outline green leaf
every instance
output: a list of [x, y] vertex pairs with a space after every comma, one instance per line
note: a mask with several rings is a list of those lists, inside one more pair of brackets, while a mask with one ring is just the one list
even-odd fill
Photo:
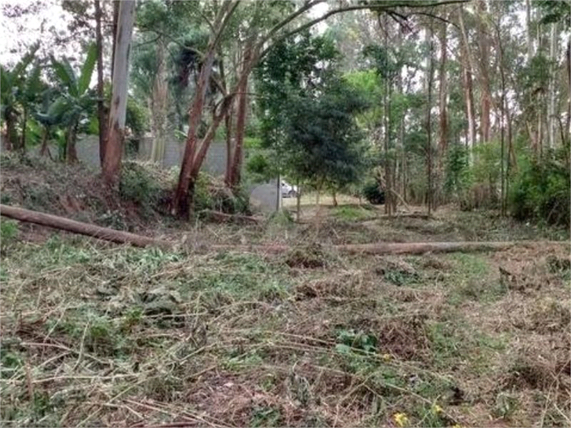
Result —
[[81, 95], [88, 89], [90, 84], [91, 78], [95, 65], [97, 57], [97, 51], [96, 44], [92, 43], [88, 49], [86, 59], [82, 67], [79, 79], [78, 86], [78, 94]]
[[337, 352], [344, 355], [351, 354], [352, 351], [350, 346], [343, 344], [337, 344], [335, 347], [336, 352]]
[[25, 82], [25, 95], [28, 100], [32, 100], [39, 95], [42, 90], [41, 71], [41, 67], [37, 63], [32, 70], [29, 76]]
[[69, 103], [64, 97], [60, 97], [54, 101], [48, 110], [47, 115], [51, 124], [54, 124], [61, 121], [64, 115], [69, 108]]
[[76, 96], [78, 95], [77, 87], [76, 78], [75, 74], [71, 65], [67, 59], [63, 59], [62, 61], [57, 61], [53, 56], [51, 59], [53, 68], [61, 84], [63, 84], [69, 91], [71, 95]]
[[2, 104], [5, 104], [4, 97], [11, 93], [12, 81], [11, 76], [12, 78], [12, 74], [1, 65], [0, 66], [0, 85], [1, 93], [3, 98], [2, 100]]

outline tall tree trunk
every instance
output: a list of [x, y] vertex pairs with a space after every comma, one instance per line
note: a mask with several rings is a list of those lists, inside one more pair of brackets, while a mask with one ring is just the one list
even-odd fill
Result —
[[108, 185], [116, 185], [119, 180], [124, 137], [128, 90], [128, 82], [129, 60], [133, 27], [135, 15], [135, 0], [125, 0], [120, 3], [116, 39], [115, 61], [113, 67], [113, 83], [110, 114], [109, 113], [108, 135], [105, 152], [105, 157], [103, 167], [103, 178]]
[[[391, 136], [390, 105], [390, 93], [392, 81], [390, 77], [385, 77], [384, 82], [385, 84], [383, 98], [384, 135], [385, 175], [385, 213], [391, 216], [393, 207], [392, 182], [391, 173], [392, 175], [392, 160], [389, 155], [391, 142], [390, 140]], [[384, 47], [388, 50], [388, 31], [389, 33], [387, 16], [385, 14], [384, 19]]]
[[151, 151], [151, 161], [162, 163], [164, 159], [166, 142], [166, 135], [168, 96], [168, 91], [166, 71], [166, 53], [165, 38], [161, 35], [157, 41], [156, 46], [157, 70], [154, 80], [152, 95], [152, 102], [153, 108], [152, 112], [153, 136]]
[[96, 29], [97, 66], [97, 94], [98, 98], [97, 105], [98, 118], [99, 140], [99, 146], [100, 166], [103, 167], [105, 155], [106, 129], [106, 122], [107, 120], [105, 112], [104, 96], [103, 63], [103, 37], [101, 27], [102, 15], [100, 0], [94, 0], [95, 11]]
[[489, 72], [489, 68], [490, 48], [488, 38], [488, 28], [486, 24], [487, 14], [486, 0], [478, 0], [479, 21], [478, 22], [479, 35], [478, 39], [480, 52], [480, 58], [481, 92], [481, 119], [480, 134], [482, 142], [489, 142], [491, 138], [490, 130], [491, 126], [490, 118], [491, 100]]
[[111, 31], [112, 29], [112, 42], [113, 40], [112, 49], [112, 55], [110, 67], [111, 69], [111, 79], [113, 79], [115, 59], [117, 39], [117, 33], [119, 18], [119, 12], [121, 0], [112, 0], [113, 12], [113, 17]]
[[188, 218], [193, 204], [194, 185], [204, 158], [217, 128], [233, 101], [233, 95], [228, 95], [223, 102], [224, 105], [220, 107], [222, 113], [214, 118], [209, 130], [198, 148], [199, 141], [197, 131], [202, 118], [207, 89], [210, 82], [215, 55], [221, 34], [234, 10], [237, 3], [224, 2], [213, 23], [214, 30], [210, 38], [201, 67], [189, 116], [189, 128], [178, 182], [173, 202], [172, 213], [182, 218]]
[[440, 124], [439, 147], [439, 169], [442, 169], [442, 163], [447, 151], [448, 133], [447, 102], [447, 77], [446, 73], [447, 53], [447, 23], [443, 23], [441, 27], [440, 38], [441, 55], [440, 56], [439, 85], [439, 111], [440, 115], [439, 120]]
[[242, 60], [243, 64], [242, 68], [242, 72], [246, 77], [238, 88], [238, 98], [236, 130], [235, 139], [230, 176], [230, 186], [234, 192], [237, 190], [241, 181], [241, 173], [243, 158], [243, 146], [245, 134], [246, 123], [248, 104], [248, 73], [245, 68], [249, 66], [252, 59], [252, 50], [255, 39], [251, 38], [247, 42]]
[[427, 41], [429, 45], [428, 71], [426, 76], [427, 94], [426, 121], [427, 143], [426, 142], [427, 170], [427, 179], [428, 187], [426, 197], [429, 217], [431, 214], [433, 202], [433, 175], [432, 171], [433, 167], [432, 146], [432, 115], [431, 117], [432, 101], [433, 73], [433, 33], [432, 22], [429, 31], [427, 31]]
[[563, 135], [567, 134], [566, 139], [567, 143], [569, 143], [571, 132], [571, 40], [569, 40], [567, 45], [566, 56], [566, 61], [568, 85], [567, 113], [567, 120], [564, 133], [562, 132]]
[[531, 0], [525, 0], [526, 8], [526, 28], [527, 54], [527, 58], [528, 64], [534, 55], [533, 43], [533, 39], [531, 25]]
[[467, 33], [465, 27], [463, 19], [463, 9], [461, 6], [458, 13], [461, 32], [461, 44], [462, 60], [462, 70], [466, 107], [466, 112], [468, 123], [468, 139], [467, 143], [470, 159], [472, 159], [472, 150], [476, 142], [476, 131], [475, 114], [473, 88], [473, 70], [471, 58], [469, 51], [470, 47], [468, 43]]
[[548, 111], [548, 147], [551, 149], [555, 147], [556, 123], [556, 81], [557, 77], [556, 73], [557, 69], [556, 63], [557, 59], [557, 45], [558, 27], [557, 23], [551, 23], [550, 48], [550, 59], [552, 62], [552, 69], [550, 74], [550, 78], [548, 94], [549, 98]]
[[225, 179], [225, 183], [226, 187], [231, 188], [231, 177], [233, 153], [232, 146], [232, 137], [233, 109], [233, 105], [229, 109], [228, 113], [224, 119], [225, 124], [226, 138], [226, 158]]

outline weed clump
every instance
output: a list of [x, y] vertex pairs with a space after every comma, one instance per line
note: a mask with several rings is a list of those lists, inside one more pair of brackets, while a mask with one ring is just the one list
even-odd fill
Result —
[[312, 269], [324, 267], [327, 265], [327, 256], [322, 247], [318, 244], [310, 244], [304, 246], [293, 248], [285, 255], [285, 262], [288, 266], [296, 268], [303, 268]]

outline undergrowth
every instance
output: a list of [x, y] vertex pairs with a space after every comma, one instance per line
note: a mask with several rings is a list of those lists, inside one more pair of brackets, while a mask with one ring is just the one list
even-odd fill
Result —
[[[546, 424], [568, 426], [570, 379], [568, 373], [568, 299], [562, 286], [570, 266], [561, 252], [542, 252], [398, 257], [346, 256], [314, 244], [299, 245], [283, 256], [229, 252], [197, 254], [191, 252], [127, 248], [95, 243], [83, 238], [54, 236], [42, 244], [6, 241], [1, 274], [1, 418], [4, 426], [127, 426], [137, 424], [187, 423], [192, 425], [271, 426], [480, 426], [488, 424], [533, 425], [542, 414]], [[559, 298], [546, 299], [546, 293]]]

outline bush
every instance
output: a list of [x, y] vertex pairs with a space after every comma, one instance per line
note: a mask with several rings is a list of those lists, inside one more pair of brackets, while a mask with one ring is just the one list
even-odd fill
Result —
[[384, 191], [380, 189], [380, 185], [375, 181], [371, 180], [366, 183], [363, 187], [362, 192], [363, 196], [369, 203], [377, 205], [384, 204], [385, 200], [385, 195]]
[[249, 215], [249, 197], [245, 192], [241, 191], [235, 194], [222, 183], [206, 173], [200, 173], [195, 186], [195, 208], [197, 212], [204, 210], [214, 210], [229, 214], [244, 213]]
[[0, 223], [0, 245], [3, 246], [7, 245], [8, 243], [12, 241], [17, 237], [19, 229], [18, 228], [18, 223], [14, 221], [8, 220], [2, 220]]
[[172, 189], [172, 185], [158, 170], [154, 170], [150, 165], [145, 165], [135, 162], [125, 162], [122, 167], [121, 179], [119, 189], [121, 198], [126, 201], [130, 201], [142, 208], [141, 213], [146, 216], [151, 215], [153, 211], [160, 211], [163, 207], [166, 196]]
[[543, 220], [547, 223], [570, 226], [570, 207], [571, 203], [570, 188], [570, 169], [568, 160], [565, 155], [564, 151], [560, 151], [540, 161], [526, 158], [520, 160], [519, 169], [511, 187], [509, 198], [511, 214], [517, 219], [522, 220], [528, 219]]

